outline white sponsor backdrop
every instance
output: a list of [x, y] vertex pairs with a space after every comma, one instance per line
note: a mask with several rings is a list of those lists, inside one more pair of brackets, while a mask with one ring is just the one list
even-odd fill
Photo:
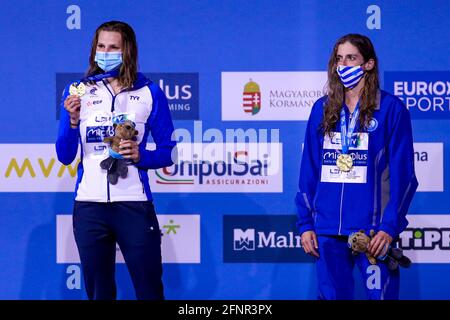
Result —
[[[283, 158], [282, 143], [238, 143], [232, 144], [214, 143], [196, 144], [179, 144], [178, 149], [180, 153], [178, 166], [172, 166], [166, 169], [148, 170], [151, 192], [283, 192], [283, 179], [282, 164]], [[79, 156], [68, 166], [64, 166], [57, 159], [54, 144], [0, 144], [2, 155], [0, 162], [0, 172], [4, 178], [0, 186], [0, 192], [74, 192], [76, 179], [76, 166]], [[154, 144], [148, 144], [147, 148], [151, 150], [155, 148]]]
[[212, 193], [217, 192], [224, 193], [279, 192], [283, 191], [282, 143], [215, 143], [205, 144], [195, 143], [193, 144], [180, 144], [178, 148], [179, 154], [178, 165], [174, 165], [169, 168], [149, 171], [151, 190], [155, 192], [187, 192]]
[[[450, 215], [408, 215], [407, 218], [409, 222], [408, 229], [426, 229], [424, 230], [419, 230], [422, 236], [418, 237], [414, 237], [414, 230], [406, 230], [400, 235], [401, 243], [408, 243], [413, 248], [409, 250], [404, 250], [404, 254], [410, 258], [413, 263], [450, 263]], [[427, 228], [434, 230], [426, 230]]]
[[2, 178], [2, 182], [0, 185], [0, 192], [73, 192], [75, 187], [76, 177], [77, 173], [76, 170], [79, 154], [77, 155], [76, 159], [72, 164], [65, 166], [58, 161], [54, 144], [0, 144], [1, 157], [0, 158], [0, 170]]
[[[200, 215], [157, 215], [161, 231], [163, 233], [162, 240], [162, 259], [163, 263], [200, 263], [201, 259], [200, 254], [201, 250], [200, 241]], [[72, 220], [72, 215], [57, 215], [56, 219], [56, 240], [57, 252], [56, 263], [80, 263], [80, 260], [73, 233]], [[119, 247], [117, 245], [116, 263], [124, 263], [124, 259]]]
[[414, 143], [415, 159], [415, 170], [419, 184], [417, 192], [440, 192], [444, 191], [444, 148], [443, 143]]
[[[307, 120], [309, 116], [314, 101], [323, 96], [323, 90], [328, 77], [325, 71], [317, 71], [315, 72], [222, 72], [221, 84], [222, 88], [222, 120], [245, 120], [249, 121], [274, 120], [283, 120], [287, 121], [300, 120]], [[261, 93], [261, 109], [257, 114], [245, 113], [243, 105], [243, 99], [244, 87], [251, 80], [259, 85]]]

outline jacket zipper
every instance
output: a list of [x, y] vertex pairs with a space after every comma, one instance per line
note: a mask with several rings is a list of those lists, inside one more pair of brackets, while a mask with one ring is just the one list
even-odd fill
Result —
[[341, 194], [340, 208], [339, 225], [338, 235], [341, 235], [342, 219], [342, 211], [343, 201], [344, 189], [344, 185], [346, 184], [342, 183]]
[[[103, 80], [102, 81], [104, 85], [110, 93], [112, 97], [111, 113], [115, 112], [114, 111], [114, 108], [115, 100], [118, 94], [122, 93], [123, 92], [128, 90], [123, 90], [114, 95], [108, 87], [107, 85], [108, 83]], [[110, 184], [107, 180], [107, 202], [111, 202], [110, 197]], [[142, 184], [142, 181], [141, 182]]]
[[[339, 224], [338, 235], [341, 235], [342, 221], [342, 208], [343, 204], [344, 188], [345, 183], [342, 183], [341, 194], [340, 207]], [[352, 118], [353, 114], [352, 112], [349, 112], [349, 117], [348, 122], [349, 124]], [[341, 137], [341, 142], [344, 138], [345, 137]]]
[[107, 180], [107, 202], [111, 202], [110, 199], [110, 184]]
[[[107, 84], [103, 79], [102, 81], [107, 89], [110, 93], [112, 97], [111, 112], [111, 113], [114, 112], [114, 107], [115, 99], [117, 95], [114, 95], [110, 90], [107, 85]], [[107, 202], [111, 202], [110, 195], [110, 184], [107, 179]], [[120, 93], [119, 91], [118, 95]]]
[[145, 191], [145, 190], [142, 177], [141, 174], [141, 173], [138, 168], [138, 173], [140, 181], [142, 185], [142, 192], [144, 195]]

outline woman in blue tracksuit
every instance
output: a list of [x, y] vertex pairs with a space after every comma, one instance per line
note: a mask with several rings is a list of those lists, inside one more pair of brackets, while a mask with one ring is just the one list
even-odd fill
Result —
[[[116, 299], [115, 269], [116, 241], [120, 248], [132, 279], [137, 299], [164, 299], [162, 277], [161, 234], [152, 200], [147, 170], [173, 165], [171, 152], [175, 146], [172, 136], [174, 129], [166, 97], [160, 88], [137, 71], [137, 45], [134, 31], [128, 24], [117, 21], [110, 21], [99, 26], [95, 32], [90, 55], [87, 77], [65, 89], [62, 100], [59, 131], [56, 147], [58, 158], [63, 164], [70, 164], [75, 158], [80, 144], [81, 161], [79, 165], [73, 213], [73, 228], [82, 266], [88, 299]], [[114, 135], [116, 127], [133, 131], [134, 139], [121, 140], [119, 153], [110, 151], [108, 144], [104, 143], [104, 138]], [[149, 133], [157, 146], [155, 150], [147, 150], [146, 146]], [[116, 174], [120, 167], [120, 177]]]
[[368, 233], [372, 228], [376, 233], [369, 245], [369, 252], [376, 257], [384, 256], [389, 246], [393, 245], [407, 225], [406, 213], [418, 185], [414, 170], [412, 129], [409, 112], [399, 98], [379, 89], [378, 62], [374, 48], [369, 38], [356, 34], [348, 34], [339, 39], [335, 45], [328, 64], [328, 94], [316, 101], [312, 109], [306, 131], [296, 203], [298, 210], [298, 226], [304, 251], [316, 257], [319, 299], [353, 299], [353, 268], [356, 262], [361, 272], [369, 299], [398, 299], [399, 289], [399, 270], [389, 270], [386, 264], [378, 260], [377, 264], [371, 265], [364, 254], [353, 256], [347, 245], [348, 235], [361, 229]]

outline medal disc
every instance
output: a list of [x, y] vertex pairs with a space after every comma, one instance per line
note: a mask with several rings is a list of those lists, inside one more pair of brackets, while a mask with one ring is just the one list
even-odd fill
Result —
[[340, 154], [337, 159], [336, 164], [339, 169], [344, 172], [348, 172], [353, 166], [353, 161], [350, 155], [348, 154]]
[[86, 91], [86, 87], [85, 86], [82, 82], [78, 84], [75, 82], [70, 85], [69, 90], [70, 95], [76, 95], [80, 97], [84, 95]]
[[72, 83], [69, 88], [69, 91], [70, 95], [77, 95], [77, 83]]
[[77, 93], [79, 97], [83, 96], [84, 95], [86, 91], [86, 87], [84, 83], [81, 82], [77, 87]]

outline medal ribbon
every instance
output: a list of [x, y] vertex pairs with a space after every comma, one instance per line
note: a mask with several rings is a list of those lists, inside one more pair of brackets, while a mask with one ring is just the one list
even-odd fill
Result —
[[340, 117], [341, 142], [342, 148], [342, 152], [343, 154], [347, 154], [348, 152], [352, 136], [356, 126], [356, 123], [359, 117], [359, 100], [354, 110], [352, 118], [347, 129], [347, 124], [344, 107], [341, 108]]
[[79, 81], [78, 83], [83, 82], [92, 81], [96, 82], [101, 80], [105, 78], [116, 77], [119, 75], [119, 69], [115, 69], [108, 72], [91, 76], [86, 77]]

